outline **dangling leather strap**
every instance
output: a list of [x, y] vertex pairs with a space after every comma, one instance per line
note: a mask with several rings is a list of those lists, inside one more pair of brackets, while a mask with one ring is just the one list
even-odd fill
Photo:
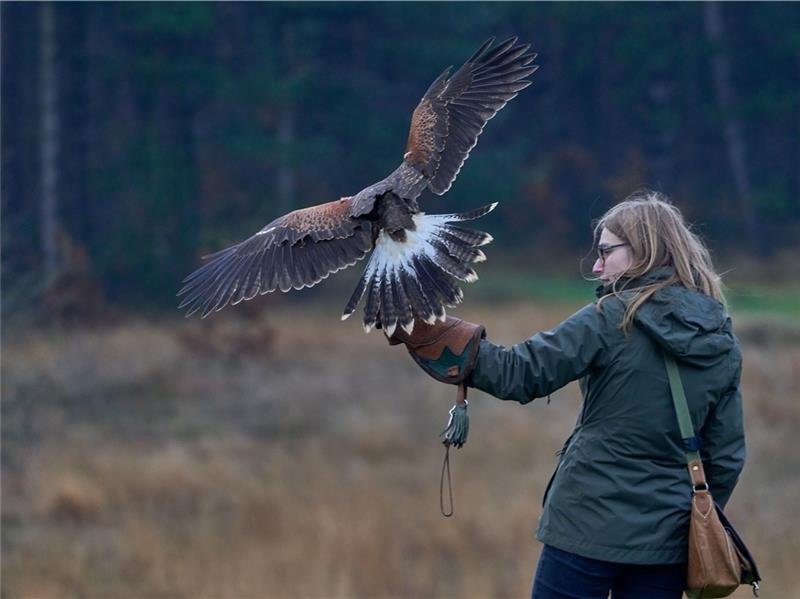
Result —
[[[448, 517], [452, 516], [454, 512], [453, 496], [450, 465], [450, 447], [455, 444], [447, 436], [443, 442], [445, 449], [440, 481], [440, 510], [443, 516]], [[467, 386], [462, 382], [457, 385], [457, 393], [455, 405], [451, 413], [451, 420], [448, 424], [448, 429], [454, 417], [453, 414], [456, 408], [460, 406], [467, 407]], [[449, 507], [445, 509], [444, 494], [445, 477], [446, 477], [449, 502]], [[463, 443], [455, 443], [458, 449]]]
[[[450, 468], [450, 458], [449, 453], [451, 444], [449, 442], [445, 442], [445, 454], [443, 462], [440, 483], [440, 511], [444, 517], [448, 517], [452, 516], [454, 512], [452, 488]], [[447, 485], [449, 497], [449, 507], [446, 511], [444, 503], [444, 489], [445, 475], [447, 480]]]
[[688, 468], [692, 483], [693, 490], [697, 491], [709, 489], [707, 483], [701, 457], [699, 452], [700, 446], [700, 439], [695, 436], [693, 425], [676, 360], [664, 351], [663, 355], [666, 367], [673, 403], [684, 445]]
[[457, 385], [457, 389], [456, 404], [463, 404], [466, 402], [467, 392], [467, 387], [465, 383], [462, 382]]

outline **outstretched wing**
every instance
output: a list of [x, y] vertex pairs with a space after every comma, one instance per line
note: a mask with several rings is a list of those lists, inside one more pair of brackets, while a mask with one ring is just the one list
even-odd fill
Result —
[[352, 198], [343, 199], [291, 212], [273, 221], [249, 239], [210, 256], [208, 262], [186, 278], [178, 296], [184, 296], [179, 308], [187, 308], [187, 315], [200, 311], [203, 317], [228, 305], [279, 289], [283, 292], [313, 286], [329, 275], [354, 264], [365, 256], [373, 246], [370, 221], [350, 217]]
[[442, 195], [450, 188], [487, 122], [523, 89], [532, 83], [524, 78], [536, 71], [539, 66], [531, 64], [537, 54], [527, 54], [530, 44], [516, 45], [517, 38], [512, 38], [491, 49], [494, 37], [481, 46], [452, 77], [448, 77], [450, 66], [434, 81], [414, 111], [404, 160], [417, 168], [428, 180], [428, 186], [434, 193]]

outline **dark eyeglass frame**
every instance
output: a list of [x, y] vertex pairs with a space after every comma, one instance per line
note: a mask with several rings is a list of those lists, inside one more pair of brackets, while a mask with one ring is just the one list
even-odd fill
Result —
[[626, 242], [612, 245], [597, 245], [597, 254], [599, 259], [604, 263], [607, 257], [614, 249], [625, 246], [629, 246], [630, 244]]

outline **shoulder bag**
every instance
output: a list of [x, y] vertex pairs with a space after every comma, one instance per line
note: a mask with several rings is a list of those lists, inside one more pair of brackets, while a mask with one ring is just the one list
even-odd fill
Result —
[[700, 454], [700, 439], [695, 435], [678, 368], [673, 357], [664, 352], [664, 357], [674, 406], [683, 440], [692, 487], [692, 494], [688, 546], [688, 564], [686, 593], [691, 599], [727, 597], [742, 584], [750, 584], [756, 597], [761, 579], [755, 561], [743, 541], [713, 499], [707, 483]]

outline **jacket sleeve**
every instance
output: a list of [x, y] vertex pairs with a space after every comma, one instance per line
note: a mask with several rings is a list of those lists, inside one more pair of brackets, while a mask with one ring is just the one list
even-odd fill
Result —
[[595, 304], [589, 304], [550, 331], [538, 333], [527, 340], [508, 349], [485, 340], [481, 341], [476, 363], [468, 384], [504, 400], [513, 400], [525, 404], [537, 397], [542, 397], [583, 376], [593, 367], [606, 344], [604, 336], [608, 318], [606, 306], [599, 312]]
[[732, 384], [709, 414], [703, 427], [701, 435], [702, 443], [701, 453], [711, 494], [720, 507], [724, 508], [730, 497], [744, 465], [746, 453], [743, 425], [743, 415], [740, 385], [741, 362], [738, 367]]

